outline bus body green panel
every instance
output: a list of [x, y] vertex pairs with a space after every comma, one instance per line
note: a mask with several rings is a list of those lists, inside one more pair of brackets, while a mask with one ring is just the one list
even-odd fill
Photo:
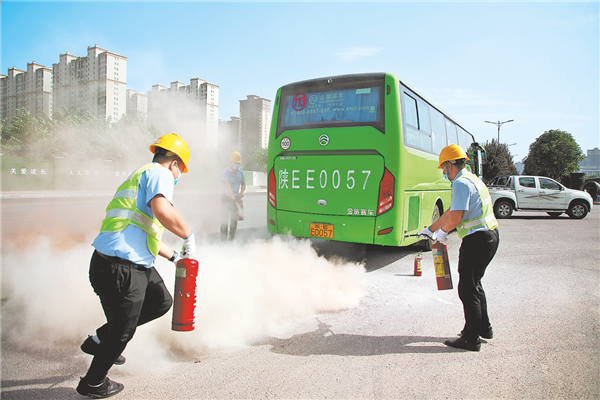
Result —
[[357, 154], [353, 152], [341, 153], [333, 151], [312, 155], [308, 152], [299, 152], [292, 155], [283, 155], [276, 158], [274, 164], [274, 172], [277, 177], [277, 199], [281, 206], [278, 210], [292, 211], [322, 215], [376, 216], [377, 204], [380, 181], [383, 175], [384, 165], [383, 156], [376, 154]]

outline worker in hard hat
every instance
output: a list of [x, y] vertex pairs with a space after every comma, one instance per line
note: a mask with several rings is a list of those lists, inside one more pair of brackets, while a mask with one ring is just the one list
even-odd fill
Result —
[[463, 148], [455, 143], [443, 148], [440, 154], [438, 168], [442, 170], [444, 177], [452, 182], [452, 198], [449, 210], [430, 226], [420, 231], [418, 236], [444, 242], [449, 232], [455, 229], [462, 242], [460, 247], [458, 268], [459, 276], [458, 293], [463, 305], [465, 325], [458, 339], [444, 341], [449, 346], [479, 352], [481, 345], [480, 337], [490, 339], [494, 336], [487, 312], [487, 300], [481, 282], [487, 267], [498, 249], [499, 241], [498, 223], [493, 213], [491, 197], [485, 184], [475, 175], [467, 171], [465, 167], [468, 157]]
[[[169, 310], [172, 304], [172, 298], [155, 266], [156, 259], [159, 255], [175, 263], [183, 257], [191, 257], [196, 250], [195, 236], [173, 205], [173, 190], [182, 174], [188, 172], [189, 148], [185, 141], [174, 132], [161, 137], [148, 148], [154, 154], [152, 162], [144, 165], [132, 173], [118, 188], [108, 206], [98, 235], [92, 243], [95, 249], [90, 262], [89, 279], [94, 290], [99, 297], [107, 322], [96, 330], [96, 335], [88, 337], [81, 346], [81, 350], [94, 356], [87, 373], [80, 381], [76, 389], [78, 393], [96, 398], [109, 397], [123, 390], [124, 385], [108, 379], [107, 374], [113, 364], [123, 364], [126, 360], [121, 354], [139, 326], [162, 316]], [[165, 228], [184, 241], [181, 253], [172, 249], [161, 240]]]
[[230, 165], [223, 170], [221, 174], [222, 189], [221, 194], [222, 217], [220, 229], [222, 241], [233, 240], [236, 234], [240, 204], [246, 188], [246, 180], [243, 172], [240, 168], [242, 160], [241, 154], [235, 150], [230, 157]]

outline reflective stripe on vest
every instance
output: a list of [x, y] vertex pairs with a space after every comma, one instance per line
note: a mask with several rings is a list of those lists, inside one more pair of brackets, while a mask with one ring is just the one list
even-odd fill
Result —
[[490, 230], [494, 229], [499, 225], [493, 213], [492, 200], [488, 190], [486, 186], [478, 177], [471, 173], [465, 171], [458, 179], [465, 179], [473, 183], [478, 193], [480, 199], [482, 210], [482, 216], [478, 218], [472, 219], [467, 221], [461, 220], [457, 228], [457, 233], [460, 238], [465, 237], [470, 229], [478, 228], [485, 225]]
[[152, 163], [143, 166], [133, 173], [129, 179], [121, 184], [106, 209], [106, 215], [102, 223], [101, 232], [116, 232], [121, 231], [131, 224], [135, 225], [147, 233], [147, 243], [148, 249], [154, 256], [158, 255], [163, 232], [163, 227], [156, 217], [151, 218], [137, 208], [138, 184], [142, 173], [151, 168], [159, 168], [162, 166]]

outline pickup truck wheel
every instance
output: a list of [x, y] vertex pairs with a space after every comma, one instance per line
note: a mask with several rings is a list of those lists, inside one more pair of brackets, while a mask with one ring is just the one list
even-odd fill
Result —
[[547, 212], [547, 214], [553, 218], [557, 218], [563, 213], [561, 212]]
[[584, 202], [580, 201], [573, 201], [570, 205], [567, 211], [567, 212], [569, 216], [570, 217], [574, 219], [582, 219], [587, 215], [589, 211], [587, 206]]
[[496, 218], [502, 219], [504, 218], [508, 218], [512, 215], [513, 211], [513, 207], [511, 203], [509, 201], [501, 200], [500, 200], [495, 203], [494, 207], [494, 211]]

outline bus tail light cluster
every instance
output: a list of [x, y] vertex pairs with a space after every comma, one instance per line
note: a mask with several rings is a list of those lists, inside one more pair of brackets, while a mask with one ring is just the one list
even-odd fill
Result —
[[392, 208], [394, 203], [394, 193], [395, 179], [391, 172], [386, 168], [382, 179], [380, 185], [378, 204], [377, 215], [380, 215], [386, 212]]
[[269, 173], [268, 182], [268, 198], [269, 202], [273, 208], [276, 208], [276, 196], [275, 191], [276, 183], [274, 171], [274, 167]]

